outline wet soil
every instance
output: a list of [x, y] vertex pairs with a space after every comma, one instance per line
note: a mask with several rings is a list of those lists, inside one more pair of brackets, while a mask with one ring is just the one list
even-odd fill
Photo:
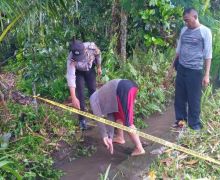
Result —
[[[109, 164], [111, 164], [111, 169], [109, 175], [111, 179], [143, 179], [142, 174], [149, 166], [152, 161], [156, 156], [149, 153], [154, 149], [162, 146], [148, 140], [142, 139], [141, 140], [145, 147], [146, 153], [145, 155], [137, 157], [131, 157], [130, 154], [132, 151], [134, 146], [126, 136], [126, 144], [122, 145], [114, 144], [114, 154], [112, 155], [107, 151], [102, 142], [99, 136], [98, 128], [96, 126], [90, 130], [85, 132], [85, 141], [86, 145], [91, 144], [96, 147], [96, 152], [89, 157], [85, 157], [77, 158], [71, 161], [69, 156], [63, 159], [56, 162], [55, 167], [64, 171], [65, 175], [60, 179], [65, 180], [94, 180], [99, 179], [99, 175], [100, 173], [104, 174]], [[174, 116], [173, 105], [167, 107], [167, 110], [161, 114], [158, 113], [153, 115], [149, 118], [144, 121], [148, 124], [148, 128], [140, 130], [154, 136], [162, 138], [170, 141], [174, 141], [175, 137], [170, 133], [170, 128], [174, 121]]]

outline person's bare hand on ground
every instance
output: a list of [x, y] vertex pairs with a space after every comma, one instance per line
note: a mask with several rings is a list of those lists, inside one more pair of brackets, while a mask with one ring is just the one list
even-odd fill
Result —
[[104, 136], [103, 141], [107, 148], [110, 152], [112, 155], [113, 153], [113, 146], [112, 139], [107, 137], [105, 137]]
[[80, 103], [78, 99], [78, 97], [77, 99], [76, 97], [72, 99], [72, 103], [73, 107], [78, 108], [76, 109], [80, 109]]

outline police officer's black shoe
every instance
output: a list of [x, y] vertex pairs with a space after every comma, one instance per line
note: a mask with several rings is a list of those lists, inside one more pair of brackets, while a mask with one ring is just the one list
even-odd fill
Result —
[[87, 130], [87, 126], [86, 121], [87, 120], [84, 119], [80, 120], [79, 125], [81, 130]]

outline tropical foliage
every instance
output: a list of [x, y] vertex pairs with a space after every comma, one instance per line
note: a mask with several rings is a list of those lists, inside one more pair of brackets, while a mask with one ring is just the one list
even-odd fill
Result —
[[[42, 96], [62, 102], [68, 98], [69, 94], [65, 77], [66, 69], [66, 59], [69, 49], [69, 41], [73, 36], [84, 41], [94, 41], [101, 48], [103, 60], [103, 75], [98, 80], [101, 84], [111, 79], [118, 78], [128, 78], [137, 82], [140, 88], [136, 110], [136, 122], [139, 127], [145, 127], [141, 120], [155, 112], [161, 112], [172, 97], [173, 91], [173, 79], [167, 79], [167, 72], [171, 64], [177, 37], [182, 25], [181, 15], [184, 7], [194, 6], [199, 12], [201, 22], [211, 28], [213, 32], [213, 44], [214, 50], [213, 54], [212, 79], [219, 79], [220, 75], [219, 50], [220, 46], [219, 39], [219, 0], [210, 1], [206, 0], [185, 1], [175, 0], [140, 0], [136, 1], [122, 0], [100, 0], [96, 1], [88, 0], [81, 1], [77, 0], [39, 0], [35, 1], [25, 0], [14, 1], [8, 0], [0, 0], [0, 62], [1, 72], [15, 72], [16, 80], [16, 89], [27, 95], [38, 94]], [[61, 136], [65, 141], [69, 141], [68, 137], [75, 133], [76, 123], [70, 114], [47, 108], [43, 105], [39, 107], [38, 112], [31, 105], [23, 106], [9, 102], [2, 108], [8, 108], [8, 116], [0, 114], [0, 134], [2, 138], [6, 132], [11, 133], [13, 141], [4, 148], [0, 150], [0, 175], [6, 179], [14, 177], [30, 179], [41, 178], [50, 178], [59, 179], [61, 172], [55, 171], [52, 167], [53, 162], [49, 155], [53, 146], [58, 140], [60, 127], [68, 131], [65, 136]], [[219, 102], [213, 102], [213, 111]], [[203, 113], [205, 123], [208, 116]], [[6, 123], [2, 124], [2, 118]], [[0, 94], [3, 92], [0, 87]], [[205, 164], [200, 164], [202, 168]], [[193, 174], [189, 177], [197, 176]]]
[[68, 142], [73, 142], [76, 130], [76, 123], [74, 123], [72, 115], [68, 113], [62, 112], [58, 112], [50, 108], [44, 106], [46, 105], [40, 105], [37, 113], [35, 108], [31, 106], [24, 106], [10, 102], [9, 102], [7, 106], [8, 110], [10, 111], [10, 115], [4, 118], [6, 122], [0, 124], [1, 132], [8, 132], [10, 136], [7, 141], [0, 141], [1, 148], [0, 149], [0, 163], [3, 166], [0, 169], [0, 175], [5, 179], [13, 179], [13, 175], [17, 177], [21, 176], [25, 179], [46, 179], [50, 178], [54, 179], [58, 179], [62, 174], [60, 171], [53, 169], [53, 161], [50, 155], [54, 150], [59, 148], [59, 144], [60, 140]]

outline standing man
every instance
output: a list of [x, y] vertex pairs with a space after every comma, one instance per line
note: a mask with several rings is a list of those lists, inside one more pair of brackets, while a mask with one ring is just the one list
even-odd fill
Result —
[[[125, 79], [115, 79], [108, 82], [99, 89], [93, 93], [90, 98], [90, 102], [92, 110], [94, 114], [101, 117], [106, 115], [108, 119], [124, 125], [131, 128], [135, 128], [133, 119], [134, 115], [133, 108], [134, 110], [134, 105], [138, 89], [137, 84], [132, 81]], [[110, 153], [113, 154], [113, 143], [125, 144], [125, 141], [123, 131], [120, 129], [117, 130], [117, 134], [115, 138], [113, 138], [114, 132], [114, 128], [106, 125], [102, 123], [98, 123], [103, 141]], [[145, 151], [141, 143], [138, 135], [134, 133], [128, 133], [132, 141], [136, 145], [131, 155], [134, 156], [145, 154]]]
[[[94, 42], [86, 42], [84, 43], [78, 40], [73, 39], [70, 43], [70, 52], [67, 61], [67, 80], [70, 91], [70, 94], [72, 99], [72, 103], [74, 107], [79, 109], [83, 111], [85, 110], [85, 84], [87, 87], [89, 96], [90, 96], [95, 92], [96, 88], [96, 75], [95, 66], [97, 66], [97, 71], [98, 75], [101, 75], [102, 71], [101, 66], [101, 53], [99, 49]], [[83, 116], [79, 115], [79, 124], [81, 129], [83, 130], [87, 129], [85, 118]]]
[[[186, 26], [182, 28], [176, 51], [175, 63], [172, 64], [176, 66], [177, 73], [175, 85], [175, 103], [174, 103], [176, 119], [175, 127], [181, 126], [183, 121], [188, 121], [188, 124], [192, 129], [197, 130], [201, 129], [200, 114], [200, 104], [202, 92], [202, 86], [208, 86], [210, 80], [209, 79], [210, 68], [212, 55], [212, 37], [211, 30], [207, 27], [199, 23], [197, 10], [190, 8], [183, 11], [183, 19]], [[203, 76], [203, 68], [205, 65], [204, 74]]]

